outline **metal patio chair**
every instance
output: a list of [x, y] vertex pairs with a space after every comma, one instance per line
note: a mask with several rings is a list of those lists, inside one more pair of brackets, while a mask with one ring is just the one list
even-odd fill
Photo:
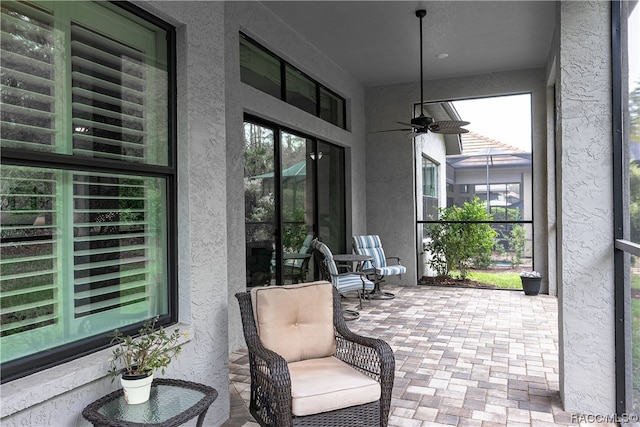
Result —
[[[285, 258], [283, 264], [284, 279], [290, 278], [293, 284], [306, 281], [309, 267], [309, 263], [311, 256], [311, 243], [313, 239], [313, 235], [308, 234], [306, 237], [297, 253], [293, 254], [284, 254]], [[290, 258], [286, 259], [288, 255]]]
[[[406, 267], [402, 265], [400, 257], [387, 257], [382, 247], [381, 241], [378, 235], [362, 235], [352, 237], [352, 241], [353, 249], [356, 254], [372, 256], [373, 260], [365, 262], [362, 270], [371, 278], [372, 277], [375, 285], [375, 289], [371, 295], [372, 298], [385, 299], [390, 299], [396, 297], [391, 293], [381, 291], [380, 286], [386, 276], [396, 275], [400, 276], [406, 272]], [[388, 263], [387, 260], [394, 260], [393, 264]]]
[[331, 251], [327, 245], [315, 238], [310, 245], [314, 251], [316, 262], [320, 267], [322, 279], [330, 281], [338, 291], [342, 295], [348, 292], [357, 292], [359, 300], [359, 307], [362, 308], [362, 299], [368, 295], [368, 293], [373, 291], [375, 286], [373, 282], [368, 279], [364, 273], [351, 271], [339, 272], [335, 262]]

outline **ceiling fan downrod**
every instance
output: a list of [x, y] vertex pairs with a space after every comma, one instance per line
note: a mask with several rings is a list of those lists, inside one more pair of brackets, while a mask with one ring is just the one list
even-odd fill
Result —
[[461, 127], [469, 124], [469, 122], [463, 121], [454, 121], [450, 120], [438, 121], [431, 117], [424, 115], [424, 91], [423, 58], [423, 41], [422, 20], [427, 14], [426, 9], [417, 9], [414, 14], [420, 19], [420, 111], [420, 116], [412, 118], [409, 123], [401, 122], [396, 122], [402, 125], [409, 126], [409, 128], [383, 130], [375, 132], [382, 132], [411, 131], [408, 135], [414, 138], [418, 135], [429, 132], [441, 134], [459, 134], [469, 132]]
[[420, 89], [420, 98], [421, 116], [424, 116], [423, 105], [424, 104], [423, 97], [423, 87], [424, 83], [423, 74], [423, 42], [422, 21], [426, 14], [426, 9], [419, 9], [415, 11], [416, 18], [417, 16], [420, 20], [420, 27], [419, 25], [420, 31], [420, 82], [421, 80]]

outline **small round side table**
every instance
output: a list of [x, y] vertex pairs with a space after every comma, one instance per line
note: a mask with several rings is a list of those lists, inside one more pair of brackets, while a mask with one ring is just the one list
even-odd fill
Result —
[[214, 388], [205, 385], [187, 381], [171, 379], [154, 379], [149, 400], [144, 403], [131, 405], [126, 403], [122, 389], [113, 392], [97, 400], [83, 409], [82, 416], [96, 426], [131, 427], [171, 427], [178, 426], [197, 416], [197, 426], [201, 427], [208, 408], [216, 400], [218, 393]]

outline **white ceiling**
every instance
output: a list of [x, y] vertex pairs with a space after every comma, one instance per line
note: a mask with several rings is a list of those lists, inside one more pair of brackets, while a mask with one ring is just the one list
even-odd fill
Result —
[[[549, 52], [555, 25], [555, 2], [551, 1], [448, 1], [266, 1], [265, 5], [296, 31], [327, 55], [333, 61], [367, 86], [375, 86], [418, 81], [420, 77], [419, 44], [419, 20], [415, 15], [416, 9], [427, 9], [427, 16], [423, 19], [424, 67], [424, 78], [428, 80], [544, 66]], [[447, 59], [435, 59], [440, 52], [450, 54]]]

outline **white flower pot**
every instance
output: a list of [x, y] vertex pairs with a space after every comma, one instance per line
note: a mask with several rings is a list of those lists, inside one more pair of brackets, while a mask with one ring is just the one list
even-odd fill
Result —
[[153, 372], [148, 376], [140, 376], [142, 375], [130, 376], [122, 375], [121, 379], [121, 383], [124, 393], [125, 401], [129, 404], [139, 404], [148, 401], [150, 396], [151, 386], [153, 379]]

